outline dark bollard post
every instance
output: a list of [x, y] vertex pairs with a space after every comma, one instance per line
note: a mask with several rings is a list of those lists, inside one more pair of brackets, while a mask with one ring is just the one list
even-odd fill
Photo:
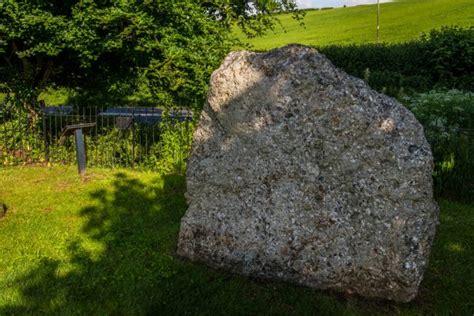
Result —
[[86, 158], [85, 147], [84, 136], [82, 130], [83, 129], [76, 129], [75, 132], [76, 153], [77, 157], [78, 171], [80, 176], [82, 177], [85, 175], [86, 169]]
[[62, 134], [60, 140], [60, 144], [62, 144], [67, 136], [74, 134], [75, 135], [76, 151], [77, 161], [79, 174], [81, 177], [85, 176], [86, 168], [86, 158], [85, 137], [85, 133], [86, 133], [96, 126], [96, 123], [82, 123], [80, 124], [72, 125], [68, 125], [63, 129]]

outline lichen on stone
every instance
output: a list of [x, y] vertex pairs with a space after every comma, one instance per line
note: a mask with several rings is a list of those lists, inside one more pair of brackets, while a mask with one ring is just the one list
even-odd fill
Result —
[[212, 75], [208, 99], [195, 134], [187, 172], [187, 199], [189, 207], [182, 220], [177, 253], [189, 259], [245, 275], [283, 280], [307, 286], [399, 301], [409, 301], [415, 297], [427, 264], [438, 216], [438, 208], [432, 196], [432, 155], [421, 126], [412, 113], [395, 100], [371, 89], [361, 80], [350, 76], [338, 69], [325, 57], [312, 48], [298, 45], [291, 45], [268, 53], [232, 52]]

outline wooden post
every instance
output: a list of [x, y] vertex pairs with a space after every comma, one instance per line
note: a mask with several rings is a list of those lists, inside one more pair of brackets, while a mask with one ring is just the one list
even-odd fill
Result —
[[78, 166], [78, 170], [79, 174], [81, 177], [85, 176], [86, 168], [86, 157], [85, 148], [84, 137], [83, 132], [81, 128], [74, 130], [75, 135], [76, 149], [77, 160]]

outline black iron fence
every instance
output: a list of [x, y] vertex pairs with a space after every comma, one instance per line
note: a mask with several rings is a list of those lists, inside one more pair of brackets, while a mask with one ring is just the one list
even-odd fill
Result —
[[[62, 135], [67, 125], [92, 123], [93, 127], [85, 134], [85, 140], [88, 166], [105, 167], [118, 167], [142, 169], [151, 169], [169, 172], [184, 172], [188, 153], [190, 148], [193, 125], [191, 112], [177, 111], [166, 113], [157, 108], [115, 107], [104, 108], [96, 107], [75, 108], [70, 106], [54, 107], [44, 107], [36, 112], [29, 112], [21, 108], [0, 103], [0, 167], [23, 164], [42, 163], [54, 163], [71, 164], [76, 163], [75, 137]], [[439, 196], [458, 197], [470, 201], [474, 196], [474, 159], [474, 129], [466, 124], [459, 126], [455, 124], [438, 124], [437, 120], [424, 122], [425, 132], [431, 145], [435, 160], [434, 178], [435, 182], [435, 191]], [[453, 122], [457, 122], [471, 114], [466, 112], [463, 117], [459, 114]]]
[[188, 111], [178, 111], [166, 112], [158, 108], [116, 107], [103, 108], [97, 107], [88, 107], [76, 108], [71, 106], [43, 107], [39, 111], [30, 112], [20, 108], [6, 104], [0, 104], [0, 165], [7, 166], [12, 165], [38, 163], [75, 163], [76, 159], [74, 137], [63, 135], [66, 126], [84, 123], [93, 123], [93, 126], [85, 135], [88, 166], [138, 168], [154, 169], [162, 155], [163, 147], [162, 131], [165, 124], [173, 125], [176, 133], [189, 134], [192, 123], [192, 114]]

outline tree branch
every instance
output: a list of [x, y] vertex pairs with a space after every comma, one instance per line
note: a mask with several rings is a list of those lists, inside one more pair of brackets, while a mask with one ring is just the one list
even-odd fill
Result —
[[18, 55], [18, 51], [19, 51], [17, 43], [14, 41], [12, 41], [12, 54], [16, 54], [17, 56], [20, 60], [22, 64], [23, 68], [23, 77], [26, 81], [27, 79], [27, 73], [29, 66], [28, 61], [24, 58], [20, 58]]
[[42, 70], [42, 75], [37, 86], [37, 88], [42, 89], [40, 90], [44, 89], [53, 71], [54, 62], [50, 59], [49, 59], [46, 64], [43, 71]]

